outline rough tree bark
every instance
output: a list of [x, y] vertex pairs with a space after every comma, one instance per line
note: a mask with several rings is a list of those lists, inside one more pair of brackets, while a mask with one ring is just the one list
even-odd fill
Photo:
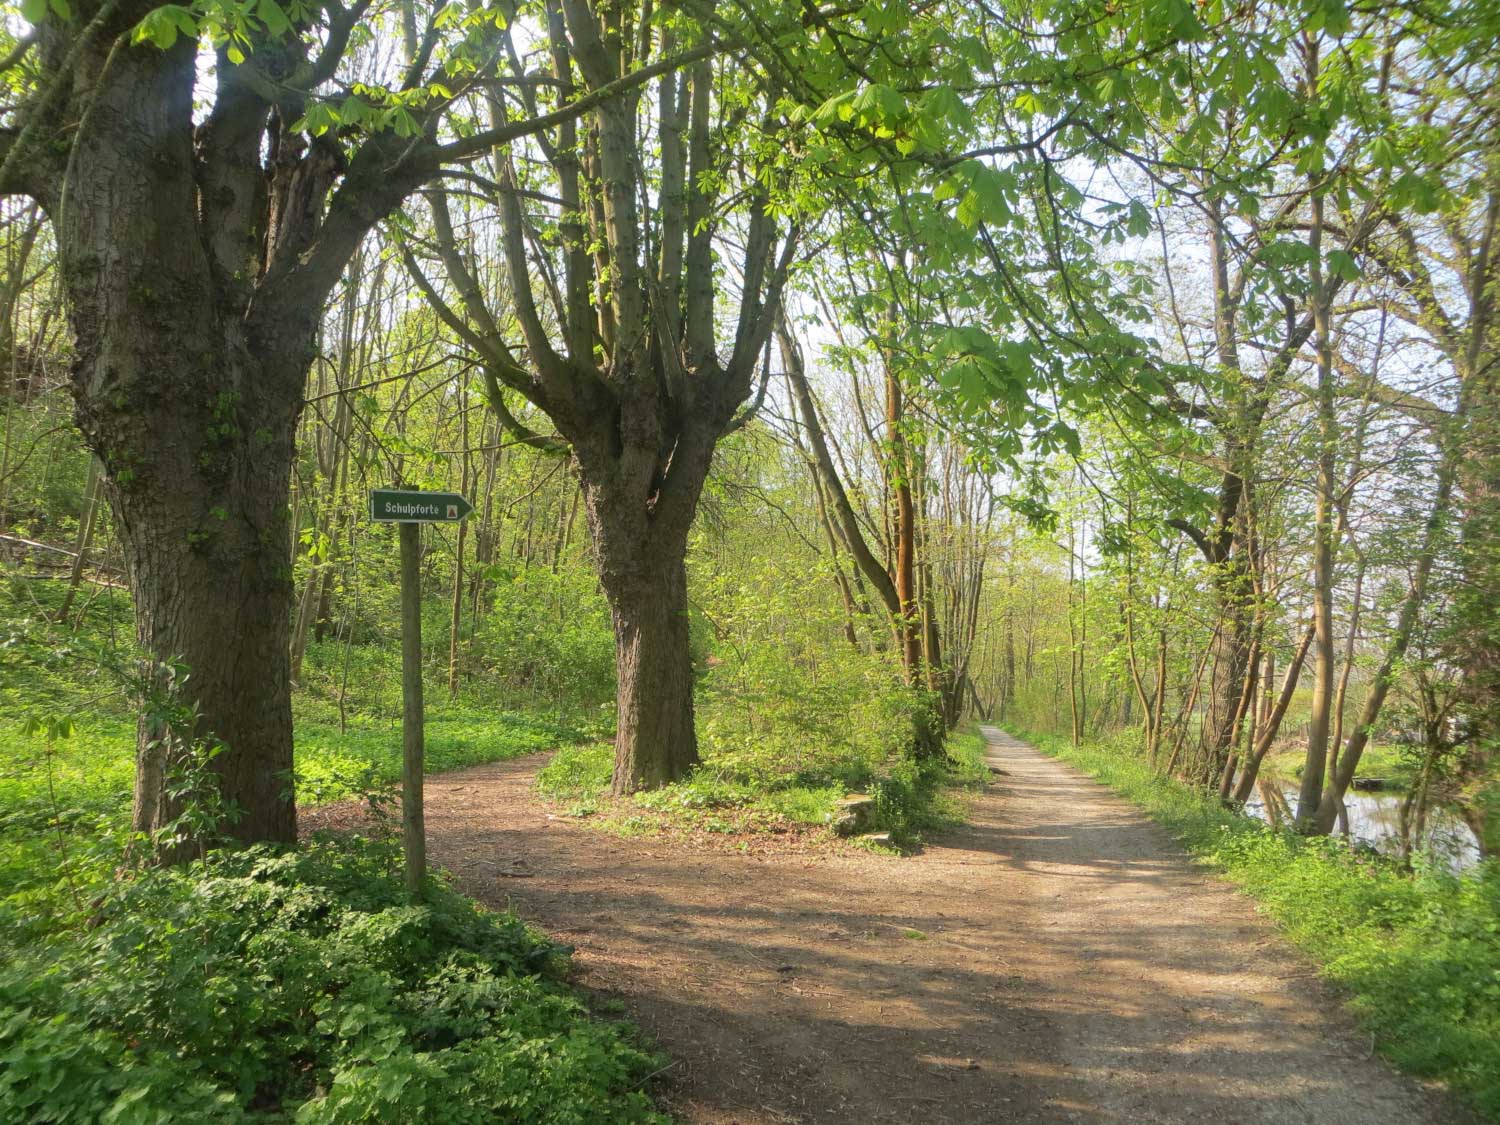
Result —
[[608, 484], [607, 474], [585, 474], [584, 490], [589, 526], [598, 554], [599, 575], [611, 608], [616, 641], [617, 725], [614, 789], [619, 792], [653, 788], [683, 777], [698, 761], [693, 701], [695, 679], [690, 653], [685, 557], [687, 528], [657, 529], [644, 519], [631, 519], [637, 511]]
[[[614, 791], [622, 794], [682, 778], [697, 761], [684, 561], [689, 530], [718, 439], [745, 421], [759, 364], [797, 243], [795, 231], [778, 232], [770, 213], [767, 180], [746, 176], [739, 206], [717, 211], [712, 140], [715, 77], [709, 63], [660, 78], [655, 118], [642, 127], [643, 98], [633, 90], [596, 107], [581, 130], [571, 120], [535, 140], [542, 160], [526, 166], [524, 183], [511, 152], [497, 150], [494, 199], [514, 321], [493, 313], [474, 266], [454, 235], [448, 200], [431, 196], [436, 254], [457, 301], [450, 305], [410, 252], [406, 266], [440, 317], [478, 357], [495, 417], [521, 442], [572, 457], [582, 489], [599, 577], [611, 608], [616, 636], [617, 722]], [[679, 50], [672, 30], [631, 36], [622, 11], [594, 10], [578, 0], [550, 0], [547, 8], [552, 77], [563, 98], [594, 95]], [[740, 292], [729, 344], [721, 351], [716, 325], [715, 240], [729, 227], [736, 235]], [[551, 263], [538, 267], [535, 228], [521, 200], [553, 200], [558, 232]], [[523, 396], [551, 420], [556, 436], [529, 430], [506, 405], [509, 391]], [[642, 206], [642, 134], [654, 134], [661, 148], [652, 183], [656, 206]], [[761, 128], [778, 129], [768, 104]], [[546, 316], [538, 306], [538, 293], [553, 303]], [[518, 328], [519, 346], [506, 332]]]
[[[264, 187], [240, 174], [264, 131], [227, 112], [213, 115], [199, 134], [200, 151], [221, 161], [199, 160], [193, 128], [194, 46], [186, 41], [166, 52], [143, 46], [104, 53], [114, 36], [101, 36], [90, 61], [99, 77], [75, 134], [65, 174], [38, 187], [56, 227], [61, 275], [76, 343], [72, 384], [80, 427], [115, 485], [110, 491], [136, 604], [138, 639], [155, 658], [188, 666], [187, 693], [200, 710], [203, 727], [230, 747], [213, 765], [239, 814], [229, 831], [246, 840], [295, 839], [288, 669], [289, 536], [287, 503], [293, 439], [319, 308], [271, 300], [257, 305], [246, 271], [267, 265], [246, 233], [210, 222], [217, 210], [228, 224], [270, 214]], [[340, 162], [333, 152], [317, 146], [299, 159], [286, 155], [276, 200], [283, 209], [264, 230], [289, 253], [304, 248]], [[133, 823], [151, 831], [178, 814], [162, 788], [165, 771], [152, 729], [142, 720]], [[199, 173], [208, 180], [200, 214]]]

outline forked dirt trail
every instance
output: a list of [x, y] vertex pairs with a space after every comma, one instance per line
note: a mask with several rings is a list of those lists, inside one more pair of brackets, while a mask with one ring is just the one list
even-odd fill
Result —
[[1280, 942], [1247, 900], [1189, 862], [1165, 834], [1096, 783], [992, 729], [991, 762], [1005, 771], [974, 804], [971, 823], [905, 860], [866, 854], [715, 855], [661, 839], [624, 840], [548, 816], [529, 791], [538, 758], [433, 778], [428, 789], [428, 828], [433, 859], [457, 872], [464, 890], [495, 906], [509, 906], [577, 948], [583, 984], [615, 998], [675, 1062], [657, 1081], [667, 1109], [691, 1123], [880, 1122], [1316, 1122], [1320, 1125], [1468, 1121], [1448, 1100], [1390, 1072], [1332, 1003], [1305, 963]]

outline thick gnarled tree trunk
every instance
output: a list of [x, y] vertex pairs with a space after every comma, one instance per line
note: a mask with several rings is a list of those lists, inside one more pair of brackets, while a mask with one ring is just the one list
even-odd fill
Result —
[[[572, 458], [585, 500], [597, 571], [614, 616], [618, 675], [615, 793], [626, 793], [682, 779], [697, 761], [685, 575], [687, 537], [717, 441], [747, 420], [765, 394], [764, 352], [797, 243], [797, 231], [778, 232], [767, 185], [778, 174], [759, 167], [753, 153], [722, 166], [714, 160], [712, 118], [734, 112], [715, 95], [715, 75], [702, 44], [686, 69], [661, 71], [654, 107], [635, 91], [599, 103], [582, 130], [569, 120], [537, 140], [543, 159], [519, 163], [512, 152], [497, 152], [492, 204], [506, 267], [510, 308], [502, 315], [492, 304], [470, 251], [457, 236], [447, 197], [429, 194], [436, 256], [453, 297], [439, 291], [414, 251], [405, 253], [405, 266], [440, 318], [480, 361], [491, 409], [515, 441]], [[619, 11], [549, 0], [547, 29], [554, 81], [565, 98], [596, 96], [678, 54], [678, 28], [633, 40], [619, 33]], [[736, 246], [739, 314], [729, 316], [716, 265], [716, 241]], [[524, 397], [553, 422], [555, 435], [534, 432], [506, 406], [509, 392]], [[551, 204], [560, 238], [546, 249], [534, 244], [535, 210], [542, 201]], [[774, 144], [780, 129], [768, 95], [766, 115], [758, 128], [741, 119], [736, 128], [765, 130], [761, 142]], [[660, 155], [646, 159], [641, 145], [654, 138]], [[758, 370], [762, 390], [749, 405]]]
[[[61, 272], [76, 344], [73, 385], [78, 423], [115, 485], [110, 491], [135, 599], [138, 639], [151, 660], [184, 665], [187, 673], [172, 689], [199, 713], [195, 729], [174, 734], [223, 742], [227, 749], [212, 761], [224, 797], [238, 812], [225, 829], [244, 840], [294, 840], [296, 828], [291, 792], [292, 739], [287, 667], [287, 609], [290, 589], [287, 499], [295, 424], [318, 310], [268, 323], [247, 315], [248, 283], [219, 273], [201, 234], [192, 106], [195, 65], [191, 43], [166, 51], [144, 48], [119, 51], [103, 68], [93, 103], [75, 139], [70, 171], [48, 203], [58, 232]], [[171, 771], [149, 706], [140, 721], [134, 827], [152, 832], [182, 811], [167, 795]]]
[[621, 795], [682, 779], [699, 762], [694, 719], [694, 673], [691, 660], [685, 559], [688, 531], [712, 459], [717, 427], [699, 422], [678, 433], [668, 476], [641, 476], [627, 471], [631, 463], [655, 463], [654, 449], [619, 447], [610, 439], [656, 430], [656, 425], [590, 428], [576, 434], [573, 443], [600, 580], [612, 612], [616, 646], [617, 726], [613, 791]]
[[[351, 160], [333, 137], [310, 138], [289, 129], [302, 96], [291, 85], [269, 93], [251, 71], [220, 52], [214, 85], [201, 79], [198, 43], [183, 35], [168, 49], [130, 42], [130, 30], [145, 8], [84, 3], [75, 23], [47, 20], [36, 45], [42, 79], [17, 131], [4, 137], [0, 189], [38, 199], [54, 225], [61, 282], [75, 344], [72, 387], [79, 427], [104, 467], [128, 565], [140, 643], [157, 670], [148, 677], [174, 698], [148, 702], [139, 733], [135, 827], [152, 832], [178, 816], [160, 727], [163, 702], [196, 715], [171, 731], [175, 746], [194, 739], [224, 747], [208, 764], [236, 818], [220, 827], [247, 842], [295, 840], [288, 640], [291, 583], [288, 496], [294, 436], [323, 303], [358, 241], [429, 172], [424, 151], [380, 135], [365, 140]], [[159, 672], [166, 664], [183, 668], [169, 678]]]
[[618, 718], [613, 790], [618, 794], [653, 788], [685, 776], [698, 761], [693, 702], [694, 678], [689, 646], [689, 626], [685, 568], [681, 557], [656, 559], [647, 551], [641, 567], [628, 574], [604, 573], [600, 577], [612, 610], [616, 644]]
[[[224, 796], [236, 809], [223, 828], [230, 836], [249, 841], [291, 841], [296, 839], [288, 645], [291, 584], [287, 498], [295, 403], [250, 402], [216, 411], [201, 385], [230, 386], [222, 371], [217, 376], [163, 371], [162, 383], [180, 379], [181, 393], [170, 424], [158, 430], [127, 425], [86, 399], [80, 405], [93, 445], [114, 464], [128, 457], [127, 481], [116, 489], [115, 511], [135, 596], [138, 640], [153, 659], [185, 665], [187, 677], [178, 690], [199, 709], [200, 723], [192, 735], [224, 741], [227, 749], [211, 762]], [[182, 806], [168, 797], [168, 764], [148, 706], [140, 724], [134, 816], [136, 830], [153, 832], [180, 814]], [[235, 384], [253, 386], [260, 370], [252, 365], [240, 370]]]

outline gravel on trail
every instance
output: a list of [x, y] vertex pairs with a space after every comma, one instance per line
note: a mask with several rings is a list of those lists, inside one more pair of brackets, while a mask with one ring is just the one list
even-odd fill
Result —
[[[1391, 1071], [1300, 955], [1285, 944], [1247, 898], [1190, 860], [1165, 832], [1095, 782], [993, 728], [985, 728], [995, 779], [972, 803], [969, 823], [928, 841], [919, 855], [901, 858], [845, 848], [737, 853], [674, 837], [620, 838], [556, 813], [532, 789], [540, 755], [433, 777], [425, 789], [429, 855], [481, 902], [515, 911], [577, 950], [578, 982], [634, 1022], [670, 1061], [651, 1086], [666, 1110], [690, 1125], [783, 1125], [787, 1123], [1191, 1122], [1374, 1125], [1475, 1120], [1448, 1097]], [[311, 810], [309, 827], [341, 820], [336, 810]]]

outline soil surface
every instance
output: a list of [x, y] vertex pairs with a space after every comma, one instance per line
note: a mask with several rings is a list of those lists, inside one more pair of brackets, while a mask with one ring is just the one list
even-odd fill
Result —
[[786, 1123], [1189, 1122], [1362, 1124], [1472, 1121], [1445, 1096], [1391, 1072], [1302, 958], [1284, 944], [1246, 898], [1192, 863], [1164, 832], [1090, 779], [990, 727], [990, 763], [1004, 772], [973, 802], [970, 823], [929, 842], [920, 855], [900, 858], [847, 850], [732, 854], [669, 838], [621, 839], [552, 813], [532, 792], [537, 756], [430, 778], [426, 800], [429, 854], [481, 902], [514, 910], [577, 950], [580, 982], [624, 1011], [672, 1061], [652, 1085], [666, 1110], [693, 1125], [782, 1125]]

